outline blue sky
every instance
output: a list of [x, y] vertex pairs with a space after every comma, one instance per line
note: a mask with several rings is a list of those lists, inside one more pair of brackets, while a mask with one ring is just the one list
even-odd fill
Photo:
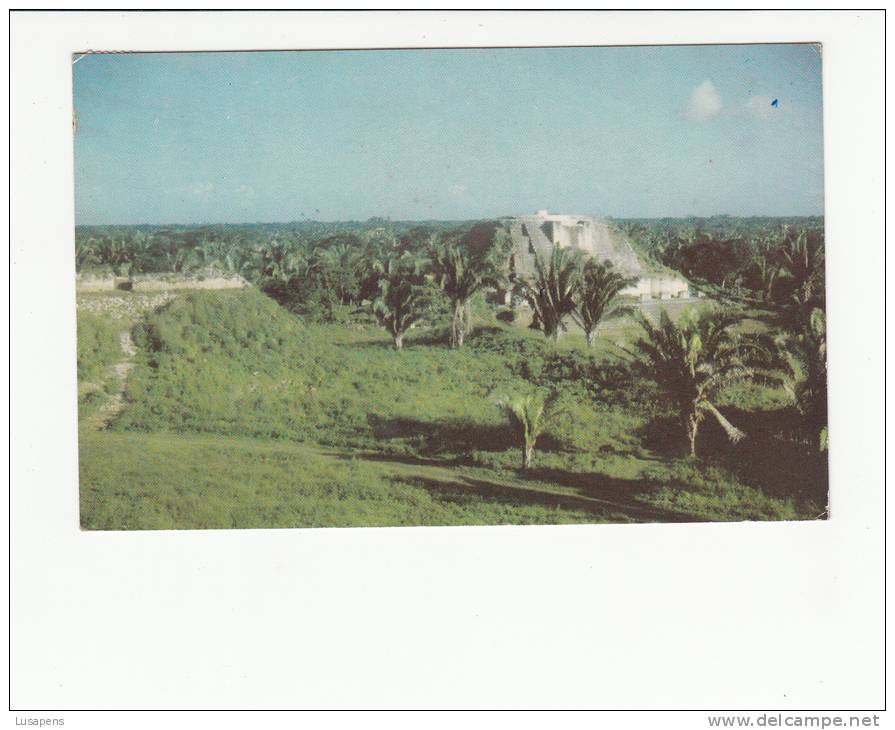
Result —
[[705, 215], [817, 215], [823, 213], [823, 178], [820, 49], [810, 45], [714, 46], [91, 55], [74, 64], [76, 221], [81, 224], [256, 222], [365, 219], [374, 215], [400, 219], [467, 219], [548, 210], [625, 217]]

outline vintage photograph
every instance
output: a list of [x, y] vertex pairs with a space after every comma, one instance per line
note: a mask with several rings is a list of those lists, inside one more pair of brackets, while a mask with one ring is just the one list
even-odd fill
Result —
[[822, 50], [818, 44], [725, 45], [75, 54], [72, 58], [80, 524], [84, 530], [123, 530], [816, 520], [829, 517], [825, 293]]

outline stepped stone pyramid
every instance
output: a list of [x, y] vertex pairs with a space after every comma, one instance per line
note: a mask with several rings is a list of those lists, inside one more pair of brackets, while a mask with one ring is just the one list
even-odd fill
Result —
[[601, 261], [608, 260], [625, 276], [637, 278], [639, 282], [622, 293], [643, 299], [656, 298], [680, 298], [689, 296], [689, 285], [680, 277], [665, 273], [658, 274], [647, 269], [625, 237], [611, 231], [605, 219], [584, 215], [562, 214], [551, 214], [546, 210], [539, 210], [536, 214], [519, 216], [507, 220], [513, 245], [512, 262], [513, 269], [517, 275], [528, 276], [534, 272], [535, 255], [539, 255], [543, 258], [549, 255], [554, 246], [578, 250]]

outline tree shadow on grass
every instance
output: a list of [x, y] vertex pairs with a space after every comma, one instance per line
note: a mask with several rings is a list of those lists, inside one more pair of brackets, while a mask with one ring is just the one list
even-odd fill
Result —
[[[404, 351], [425, 348], [437, 347], [449, 349], [450, 345], [449, 331], [443, 328], [434, 328], [417, 331], [412, 331], [405, 336], [403, 347]], [[339, 347], [353, 348], [359, 346], [396, 352], [393, 340], [383, 329], [374, 334], [348, 342], [335, 343]]]
[[[770, 497], [805, 499], [813, 501], [821, 507], [826, 503], [828, 492], [828, 466], [826, 456], [800, 437], [799, 415], [789, 408], [761, 411], [747, 411], [728, 406], [721, 409], [726, 417], [747, 435], [735, 445], [712, 417], [708, 416], [700, 428], [697, 449], [702, 463], [707, 466], [716, 465], [730, 470], [743, 483], [759, 489]], [[683, 457], [687, 451], [683, 426], [674, 418], [659, 418], [645, 425], [638, 433], [645, 447], [658, 454], [668, 457]]]
[[829, 483], [827, 454], [819, 451], [809, 436], [803, 433], [799, 416], [792, 408], [769, 411], [743, 411], [728, 406], [724, 414], [748, 435], [736, 445], [730, 442], [717, 424], [712, 423], [703, 443], [707, 454], [715, 454], [718, 461], [735, 473], [746, 483], [759, 487], [770, 496], [810, 500], [822, 509], [827, 502]]
[[409, 465], [413, 466], [444, 467], [461, 466], [469, 463], [465, 457], [442, 457], [430, 458], [404, 453], [371, 452], [363, 451], [353, 451], [349, 453], [338, 453], [332, 454], [341, 460], [349, 460], [359, 458], [368, 461]]
[[[470, 454], [475, 451], [502, 452], [518, 446], [519, 438], [507, 424], [486, 424], [460, 419], [429, 422], [411, 418], [385, 418], [371, 414], [366, 418], [375, 439], [382, 442], [401, 441], [410, 444], [421, 457], [443, 457], [453, 457], [453, 463], [471, 463]], [[549, 434], [543, 434], [538, 441], [538, 449], [542, 451], [555, 452], [566, 450], [561, 442]]]
[[500, 503], [515, 507], [536, 506], [548, 509], [560, 509], [593, 515], [597, 521], [616, 522], [697, 522], [706, 520], [691, 515], [651, 506], [638, 500], [637, 496], [653, 488], [640, 480], [620, 480], [597, 474], [587, 475], [570, 475], [543, 469], [540, 473], [532, 472], [532, 479], [553, 479], [557, 475], [581, 477], [578, 494], [555, 492], [531, 487], [510, 485], [461, 475], [452, 480], [441, 480], [420, 476], [401, 478], [401, 482], [424, 488], [439, 499], [463, 505], [478, 500]]
[[409, 333], [404, 346], [417, 347], [439, 347], [450, 348], [450, 332], [449, 328], [441, 326], [436, 326]]
[[663, 522], [685, 522], [708, 521], [704, 518], [651, 505], [638, 498], [650, 494], [661, 488], [662, 484], [646, 479], [623, 479], [612, 477], [599, 473], [589, 473], [571, 472], [557, 469], [537, 467], [523, 473], [522, 478], [575, 489], [581, 498], [598, 501], [613, 506], [618, 510], [635, 517], [640, 521]]

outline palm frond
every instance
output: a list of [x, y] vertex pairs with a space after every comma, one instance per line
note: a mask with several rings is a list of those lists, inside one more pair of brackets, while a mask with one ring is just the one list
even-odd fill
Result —
[[711, 413], [724, 430], [731, 442], [735, 444], [745, 438], [746, 434], [728, 421], [723, 415], [710, 401], [704, 400], [700, 405], [705, 410]]

